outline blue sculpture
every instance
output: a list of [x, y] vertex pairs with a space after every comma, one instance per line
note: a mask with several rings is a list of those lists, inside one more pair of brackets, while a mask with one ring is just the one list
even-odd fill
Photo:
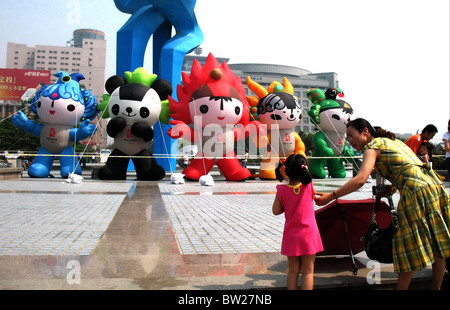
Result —
[[[167, 80], [174, 86], [181, 83], [181, 69], [185, 55], [191, 52], [203, 42], [203, 34], [197, 23], [194, 11], [196, 0], [114, 0], [116, 6], [120, 11], [132, 15], [129, 19], [117, 33], [117, 52], [116, 71], [119, 75], [127, 71], [132, 71], [139, 67], [143, 67], [145, 52], [149, 39], [153, 34], [153, 72], [161, 78]], [[176, 153], [176, 141], [168, 137], [167, 132], [171, 126], [160, 123], [154, 126], [155, 136], [153, 154], [167, 154], [166, 158], [158, 159], [158, 163], [167, 171], [175, 170], [176, 162], [170, 155]], [[176, 33], [172, 38], [172, 27], [176, 29]]]
[[[71, 173], [81, 174], [81, 168], [76, 157], [72, 142], [80, 141], [90, 136], [95, 132], [96, 128], [95, 124], [90, 124], [90, 119], [95, 118], [99, 111], [97, 108], [98, 104], [95, 97], [87, 90], [80, 87], [79, 81], [85, 78], [80, 72], [69, 75], [65, 72], [61, 71], [55, 74], [59, 79], [55, 84], [47, 85], [43, 86], [30, 101], [31, 105], [31, 110], [38, 115], [43, 124], [29, 120], [23, 112], [19, 111], [12, 119], [13, 124], [40, 138], [41, 146], [36, 157], [28, 170], [29, 177], [43, 178], [48, 177], [50, 173], [55, 155], [60, 155], [61, 176], [65, 178]], [[79, 128], [73, 128], [78, 125], [79, 123]]]

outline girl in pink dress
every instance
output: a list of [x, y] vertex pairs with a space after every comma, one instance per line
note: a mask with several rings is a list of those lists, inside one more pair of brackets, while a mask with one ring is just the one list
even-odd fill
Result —
[[323, 251], [322, 242], [315, 217], [314, 208], [314, 190], [312, 184], [312, 178], [306, 165], [307, 159], [303, 156], [299, 154], [292, 154], [286, 159], [285, 166], [285, 171], [290, 183], [277, 185], [277, 192], [272, 209], [274, 215], [278, 215], [284, 212], [286, 220], [285, 223], [281, 249], [281, 254], [286, 255], [288, 260], [289, 269], [287, 277], [287, 285], [288, 289], [298, 289], [298, 279], [300, 272], [302, 275], [302, 289], [313, 289], [314, 277], [314, 265], [316, 253]]

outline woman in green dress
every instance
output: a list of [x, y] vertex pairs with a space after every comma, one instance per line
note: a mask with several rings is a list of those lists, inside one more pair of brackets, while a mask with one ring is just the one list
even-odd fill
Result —
[[445, 272], [445, 258], [450, 256], [450, 211], [449, 196], [440, 178], [429, 166], [425, 166], [409, 147], [399, 140], [394, 139], [396, 135], [380, 128], [376, 130], [364, 119], [359, 118], [352, 121], [348, 124], [346, 133], [348, 142], [358, 151], [364, 150], [363, 160], [359, 173], [340, 188], [331, 193], [316, 193], [315, 201], [317, 205], [324, 205], [337, 198], [348, 194], [363, 186], [374, 168], [383, 177], [390, 181], [394, 187], [400, 191], [400, 199], [397, 206], [398, 222], [398, 228], [393, 240], [394, 270], [398, 275], [397, 289], [407, 289], [413, 276], [414, 272], [432, 264], [433, 274], [432, 289], [440, 289]]

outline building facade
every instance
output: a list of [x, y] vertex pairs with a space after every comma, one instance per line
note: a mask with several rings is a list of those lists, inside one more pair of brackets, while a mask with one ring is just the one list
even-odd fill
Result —
[[[49, 70], [53, 75], [59, 71], [64, 71], [70, 74], [78, 72], [84, 75], [86, 79], [80, 82], [96, 96], [100, 98], [104, 93], [106, 58], [106, 42], [104, 33], [100, 31], [91, 29], [81, 29], [73, 31], [73, 39], [67, 42], [67, 46], [59, 46], [37, 45], [34, 47], [28, 47], [27, 45], [8, 42], [7, 47], [7, 57], [6, 64], [7, 68], [43, 70]], [[57, 78], [52, 76], [52, 83], [56, 82]]]
[[[53, 75], [60, 71], [64, 71], [70, 74], [78, 72], [84, 75], [85, 79], [79, 82], [82, 86], [90, 91], [97, 99], [100, 102], [104, 93], [106, 58], [106, 45], [105, 34], [99, 30], [89, 29], [78, 29], [73, 32], [73, 38], [67, 42], [66, 46], [37, 45], [33, 48], [23, 44], [8, 42], [7, 47], [7, 52], [6, 67], [10, 69], [22, 69], [45, 70], [51, 71], [52, 78], [51, 83], [55, 83], [58, 79]], [[96, 132], [92, 138], [82, 142], [92, 144], [94, 149], [100, 149], [107, 146], [106, 121], [98, 118], [93, 123], [100, 122]], [[19, 102], [1, 102], [0, 106], [3, 118], [16, 113], [23, 103]]]
[[252, 96], [256, 95], [246, 86], [246, 79], [248, 75], [254, 82], [256, 82], [267, 89], [272, 82], [277, 81], [282, 83], [285, 76], [292, 85], [294, 90], [294, 94], [299, 100], [303, 110], [301, 122], [296, 127], [297, 132], [301, 131], [307, 133], [315, 133], [315, 126], [311, 123], [307, 112], [311, 108], [311, 103], [306, 94], [309, 89], [314, 88], [319, 88], [325, 92], [328, 88], [335, 87], [339, 87], [338, 75], [334, 72], [322, 73], [313, 73], [305, 69], [289, 66], [269, 64], [246, 63], [240, 64], [228, 64], [235, 75], [240, 76], [245, 88], [248, 96]]
[[[275, 81], [282, 82], [285, 76], [293, 86], [294, 90], [294, 95], [298, 97], [303, 109], [303, 118], [296, 128], [296, 132], [301, 131], [307, 133], [315, 133], [315, 126], [311, 123], [307, 113], [311, 107], [311, 103], [307, 97], [306, 93], [309, 88], [319, 88], [325, 92], [328, 88], [335, 87], [339, 87], [338, 74], [333, 72], [319, 73], [313, 73], [307, 70], [301, 68], [290, 66], [272, 64], [252, 63], [240, 63], [232, 64], [228, 63], [230, 58], [217, 58], [219, 63], [226, 62], [235, 75], [240, 77], [245, 88], [247, 96], [254, 96], [255, 94], [247, 87], [246, 82], [247, 76], [262, 86], [267, 89], [270, 84]], [[197, 59], [202, 65], [206, 62], [207, 56], [186, 55], [182, 71], [189, 72], [192, 66], [193, 60]]]

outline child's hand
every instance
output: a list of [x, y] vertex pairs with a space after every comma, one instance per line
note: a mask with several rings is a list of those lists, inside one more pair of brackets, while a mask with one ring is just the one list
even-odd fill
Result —
[[325, 193], [315, 192], [315, 195], [314, 200], [317, 206], [322, 206], [327, 204], [334, 199], [334, 197], [332, 193]]

